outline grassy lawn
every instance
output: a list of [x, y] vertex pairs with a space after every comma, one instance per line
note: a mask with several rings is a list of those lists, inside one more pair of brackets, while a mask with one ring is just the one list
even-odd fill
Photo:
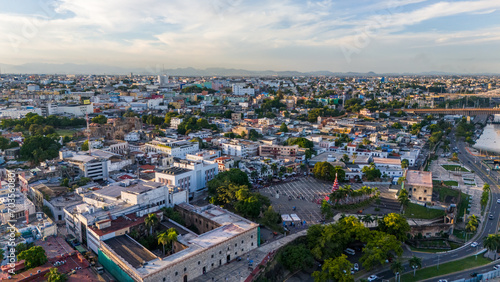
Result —
[[[460, 191], [452, 189], [447, 187], [442, 186], [438, 185], [440, 186], [435, 186], [433, 190], [439, 193], [439, 200], [440, 202], [444, 202], [446, 198], [446, 197], [450, 196], [454, 198], [458, 201], [458, 199]], [[457, 182], [453, 181], [448, 181], [450, 182], [454, 182], [458, 184]]]
[[433, 184], [437, 185], [441, 185], [442, 183], [447, 186], [458, 186], [458, 182], [456, 181], [450, 181], [452, 180], [447, 181], [437, 180], [433, 180]]
[[492, 261], [479, 255], [476, 260], [475, 256], [471, 256], [464, 259], [459, 260], [441, 264], [439, 265], [439, 269], [435, 266], [430, 267], [415, 271], [417, 276], [413, 277], [413, 272], [402, 275], [400, 280], [405, 282], [412, 281], [419, 281], [459, 271], [480, 266], [487, 264]]
[[56, 133], [57, 133], [61, 136], [67, 136], [72, 137], [74, 133], [79, 131], [79, 129], [56, 129]]
[[469, 203], [468, 195], [464, 193], [461, 193], [461, 199], [458, 205], [458, 216], [457, 221], [459, 222], [463, 221], [464, 214], [467, 207], [468, 207]]
[[413, 251], [419, 252], [432, 253], [436, 253], [446, 251], [446, 250], [431, 249], [427, 249], [417, 248], [410, 246], [410, 249]]
[[464, 167], [457, 165], [442, 165], [443, 168], [450, 171], [454, 171], [456, 170], [465, 172], [469, 172], [469, 170]]
[[405, 216], [409, 218], [430, 219], [432, 219], [446, 215], [444, 210], [433, 209], [430, 209], [420, 205], [412, 203], [410, 203], [406, 209], [405, 212]]

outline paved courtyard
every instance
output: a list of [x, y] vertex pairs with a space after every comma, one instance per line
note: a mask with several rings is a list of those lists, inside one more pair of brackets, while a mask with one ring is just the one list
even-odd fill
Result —
[[[301, 177], [294, 181], [281, 183], [260, 189], [259, 192], [264, 195], [269, 197], [275, 210], [282, 214], [296, 214], [302, 221], [305, 220], [309, 224], [315, 224], [322, 221], [322, 216], [320, 212], [320, 204], [322, 199], [331, 193], [333, 182], [332, 183], [325, 181], [318, 180], [312, 177]], [[355, 190], [360, 188], [365, 185], [361, 183], [354, 183], [350, 184], [346, 183], [342, 183], [341, 186], [350, 185]], [[382, 194], [388, 190], [388, 185], [370, 185], [378, 187]], [[294, 212], [293, 207], [297, 207]]]
[[[441, 180], [445, 181], [449, 180], [458, 182], [458, 186], [452, 187], [460, 190], [464, 193], [472, 196], [472, 202], [469, 214], [475, 214], [481, 218], [481, 211], [480, 200], [482, 192], [482, 188], [484, 183], [482, 179], [477, 176], [473, 173], [469, 172], [456, 172], [447, 170], [441, 166], [444, 165], [459, 165], [458, 163], [449, 161], [445, 158], [438, 158], [438, 160], [434, 160], [431, 164], [430, 169], [433, 175], [433, 180]], [[475, 185], [467, 185], [464, 183], [464, 179], [474, 179]], [[468, 166], [463, 166], [468, 169], [471, 170]]]

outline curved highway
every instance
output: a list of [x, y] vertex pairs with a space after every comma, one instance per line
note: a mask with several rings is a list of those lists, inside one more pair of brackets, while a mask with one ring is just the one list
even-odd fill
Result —
[[[424, 253], [413, 253], [417, 256], [422, 258], [422, 267], [427, 267], [470, 256], [482, 249], [482, 243], [484, 238], [489, 234], [493, 234], [497, 232], [498, 223], [500, 214], [500, 204], [496, 203], [497, 199], [500, 199], [500, 190], [498, 186], [498, 181], [496, 181], [500, 175], [495, 171], [488, 172], [485, 166], [481, 166], [481, 159], [471, 155], [467, 152], [465, 142], [456, 142], [454, 133], [451, 133], [449, 137], [450, 141], [450, 148], [457, 147], [459, 151], [458, 156], [463, 165], [473, 170], [484, 182], [489, 184], [491, 189], [490, 200], [489, 198], [490, 208], [489, 213], [484, 216], [482, 227], [478, 235], [474, 236], [474, 241], [478, 242], [479, 246], [475, 248], [471, 247], [470, 244], [472, 240], [461, 247], [447, 252], [434, 254]], [[395, 276], [391, 270], [387, 269], [375, 275], [382, 279], [388, 279]], [[404, 272], [408, 272], [412, 270], [406, 262]], [[488, 217], [491, 213], [494, 219], [489, 221]], [[473, 200], [477, 201], [480, 199], [475, 199]], [[462, 277], [467, 279], [467, 276]]]

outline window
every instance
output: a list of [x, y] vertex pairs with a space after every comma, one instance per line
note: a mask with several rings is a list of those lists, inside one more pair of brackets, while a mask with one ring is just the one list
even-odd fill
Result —
[[200, 263], [202, 262], [198, 261], [198, 265], [200, 265]]
[[221, 251], [219, 251], [219, 254], [221, 254]]
[[424, 201], [426, 201], [426, 198], [424, 196]]
[[422, 197], [419, 197], [419, 200], [422, 200]]
[[214, 265], [214, 263], [212, 263], [211, 266], [212, 268]]
[[244, 242], [242, 239], [241, 243], [243, 244]]
[[235, 255], [237, 255], [237, 252], [235, 252]]
[[214, 258], [214, 255], [212, 253], [211, 258]]
[[242, 247], [241, 251], [243, 252], [244, 250]]
[[163, 281], [166, 281], [166, 278], [164, 276]]
[[253, 235], [251, 235], [251, 238], [253, 238]]
[[175, 272], [175, 276], [179, 275], [178, 274], [178, 272]]
[[252, 242], [251, 245], [252, 246], [255, 244]]
[[235, 247], [237, 247], [237, 243], [235, 243]]
[[187, 269], [187, 268], [185, 266], [184, 271], [185, 273]]
[[424, 193], [427, 193], [427, 190], [424, 190]]

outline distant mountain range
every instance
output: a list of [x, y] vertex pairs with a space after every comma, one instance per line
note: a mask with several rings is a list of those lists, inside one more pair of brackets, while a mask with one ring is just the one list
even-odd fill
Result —
[[[150, 68], [127, 68], [104, 65], [92, 64], [74, 64], [70, 63], [62, 64], [38, 63], [27, 63], [29, 64], [15, 65], [0, 64], [1, 72], [13, 74], [99, 74], [124, 75], [132, 73], [137, 74], [156, 75], [164, 73], [173, 76], [282, 76], [371, 76], [411, 75], [460, 75], [455, 73], [433, 71], [420, 73], [388, 73], [378, 74], [374, 72], [368, 72], [364, 73], [358, 72], [342, 72], [320, 71], [305, 72], [291, 71], [275, 71], [271, 70], [259, 71], [253, 71], [241, 69], [219, 68], [196, 69], [191, 67], [160, 70], [154, 70]], [[499, 75], [495, 74], [483, 73], [485, 74], [473, 74], [476, 75]]]

